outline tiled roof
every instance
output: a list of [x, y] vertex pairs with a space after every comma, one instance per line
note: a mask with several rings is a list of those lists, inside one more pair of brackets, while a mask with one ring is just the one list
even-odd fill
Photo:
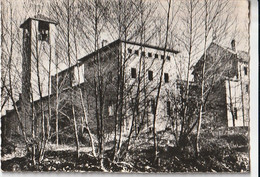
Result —
[[[119, 45], [119, 43], [124, 43], [134, 45], [150, 48], [153, 48], [154, 49], [163, 51], [165, 49], [163, 48], [151, 45], [145, 44], [134, 42], [122, 40], [118, 39], [119, 40], [116, 40], [105, 46], [87, 55], [80, 59], [78, 60], [81, 62], [85, 61], [86, 60], [94, 55], [98, 52], [107, 50], [111, 48], [112, 46]], [[179, 53], [179, 51], [171, 49], [168, 49], [167, 47], [166, 52], [176, 53], [175, 54]]]
[[38, 14], [34, 16], [33, 19], [42, 20], [42, 21], [46, 21], [57, 24], [58, 22], [50, 18], [45, 16], [46, 15], [40, 14]]
[[34, 17], [31, 17], [24, 21], [20, 26], [20, 28], [24, 28], [25, 26], [28, 22], [29, 21], [33, 19], [34, 20], [43, 21], [48, 22], [54, 24], [58, 24], [58, 22], [52, 19], [41, 14], [37, 14], [39, 15], [35, 15]]
[[233, 54], [236, 54], [237, 55], [237, 59], [244, 62], [249, 62], [249, 56], [248, 52], [242, 51], [238, 51], [236, 52], [231, 49], [227, 47], [220, 46], [220, 45], [213, 42], [211, 43], [213, 43], [219, 47], [220, 47], [229, 52]]

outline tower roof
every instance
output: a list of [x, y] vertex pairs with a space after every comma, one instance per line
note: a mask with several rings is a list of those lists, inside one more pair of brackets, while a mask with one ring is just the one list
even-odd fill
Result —
[[51, 23], [57, 25], [58, 23], [58, 22], [52, 19], [41, 14], [38, 14], [33, 17], [30, 17], [26, 20], [20, 25], [20, 28], [24, 28], [25, 26], [26, 25], [27, 25], [30, 20], [44, 21], [45, 22]]

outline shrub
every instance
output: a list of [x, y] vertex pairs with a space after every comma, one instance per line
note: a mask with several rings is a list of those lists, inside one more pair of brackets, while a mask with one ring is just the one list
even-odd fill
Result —
[[229, 143], [231, 143], [238, 146], [243, 146], [247, 145], [249, 141], [248, 139], [249, 138], [244, 135], [240, 134], [234, 134], [230, 135], [224, 135], [220, 137], [224, 139]]
[[16, 147], [15, 145], [6, 139], [3, 139], [1, 147], [1, 152], [2, 154], [1, 155], [3, 156], [7, 154], [10, 154], [14, 152]]

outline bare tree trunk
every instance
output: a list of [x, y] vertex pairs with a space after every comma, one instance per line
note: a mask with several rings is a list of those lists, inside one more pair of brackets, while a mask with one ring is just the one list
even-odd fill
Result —
[[40, 104], [41, 118], [41, 122], [42, 136], [40, 144], [39, 161], [40, 162], [42, 161], [44, 157], [45, 145], [46, 138], [45, 131], [45, 115], [44, 113], [42, 91], [41, 83], [39, 63], [40, 58], [39, 55], [39, 51], [38, 40], [36, 36], [36, 42], [35, 40], [36, 46], [36, 55], [35, 53], [36, 61], [36, 70], [38, 89], [39, 94], [40, 98]]
[[245, 126], [245, 116], [244, 101], [244, 96], [243, 85], [242, 76], [241, 71], [242, 73], [241, 68], [240, 66], [239, 69], [240, 77], [240, 81], [241, 95], [242, 109], [243, 126]]
[[[190, 88], [189, 90], [190, 82], [190, 76], [191, 58], [193, 46], [193, 12], [197, 2], [195, 2], [192, 0], [190, 0], [188, 3], [187, 7], [189, 10], [189, 20], [184, 22], [187, 23], [188, 23], [188, 28], [189, 36], [188, 43], [188, 47], [184, 47], [187, 49], [188, 55], [188, 61], [186, 78], [185, 93], [184, 97], [184, 101], [182, 101], [182, 105], [183, 115], [181, 115], [181, 119], [182, 119], [180, 135], [178, 141], [178, 145], [185, 146], [185, 144], [182, 144], [183, 140], [185, 141], [186, 137], [184, 136], [186, 136], [184, 131], [186, 130], [184, 127], [184, 125], [186, 121], [186, 116], [188, 107], [187, 103], [189, 102], [189, 94]], [[181, 148], [183, 148], [182, 146]], [[177, 127], [176, 128], [177, 130]]]
[[82, 93], [81, 89], [80, 91], [81, 103], [84, 115], [86, 128], [91, 141], [92, 152], [94, 157], [97, 157], [95, 145], [93, 137], [93, 133], [92, 135], [90, 128], [89, 127], [87, 114], [86, 109], [84, 105]]
[[79, 148], [79, 143], [78, 132], [76, 119], [75, 115], [76, 117], [75, 112], [75, 107], [73, 103], [72, 106], [72, 113], [73, 119], [74, 129], [75, 135], [76, 147], [77, 153], [77, 157], [78, 159], [80, 155]]
[[33, 140], [32, 145], [32, 161], [33, 165], [36, 165], [36, 143], [35, 139], [36, 141], [35, 130], [35, 120], [34, 105], [33, 94], [31, 93], [32, 102], [31, 106], [32, 112], [32, 142]]
[[[156, 165], [159, 165], [158, 154], [158, 142], [157, 135], [156, 124], [157, 110], [160, 94], [162, 82], [163, 73], [164, 71], [164, 66], [166, 58], [162, 61], [161, 70], [159, 84], [156, 97], [155, 108], [153, 119], [153, 132], [154, 150], [154, 163], [155, 161]], [[164, 52], [164, 56], [165, 56], [168, 40], [169, 22], [170, 11], [171, 5], [171, 0], [170, 0], [168, 6], [167, 19], [166, 36]]]
[[58, 57], [56, 54], [56, 79], [55, 77], [56, 81], [56, 87], [55, 91], [56, 89], [55, 96], [56, 96], [55, 101], [56, 101], [55, 108], [55, 116], [56, 120], [55, 124], [56, 138], [56, 147], [58, 147], [59, 143], [59, 83], [58, 68]]
[[203, 113], [204, 98], [205, 80], [204, 80], [206, 60], [207, 58], [207, 52], [206, 50], [207, 46], [208, 30], [208, 11], [207, 2], [206, 0], [204, 1], [205, 9], [205, 19], [204, 23], [205, 27], [204, 40], [204, 55], [203, 62], [201, 84], [201, 96], [200, 105], [198, 121], [197, 131], [195, 145], [195, 155], [198, 156], [199, 154], [200, 149], [199, 145], [199, 141], [201, 128], [201, 124]]
[[[78, 61], [77, 64], [76, 63], [78, 74], [77, 72], [78, 78], [78, 82], [80, 98], [80, 101], [83, 113], [85, 121], [85, 125], [87, 130], [87, 132], [90, 138], [92, 150], [92, 153], [95, 158], [97, 157], [96, 152], [95, 144], [94, 143], [93, 134], [91, 132], [90, 128], [89, 128], [87, 112], [84, 102], [83, 94], [82, 89], [80, 85], [81, 81], [80, 80], [80, 67]], [[76, 59], [78, 58], [77, 53], [78, 49], [77, 44], [76, 33], [75, 29], [76, 30], [74, 27], [74, 41], [75, 47]], [[82, 123], [83, 124], [83, 120]], [[83, 125], [81, 126], [83, 127]]]
[[[7, 68], [9, 81], [9, 88], [5, 85], [1, 86], [4, 87], [6, 90], [8, 95], [12, 102], [15, 112], [17, 115], [18, 122], [21, 130], [22, 135], [28, 151], [29, 151], [29, 140], [28, 142], [26, 131], [22, 122], [22, 121], [24, 118], [20, 113], [15, 100], [14, 91], [14, 86], [12, 80], [12, 65], [14, 48], [15, 38], [13, 30], [14, 29], [13, 26], [14, 19], [13, 14], [13, 7], [11, 2], [10, 4], [10, 15], [9, 13], [10, 21], [10, 28], [8, 32], [10, 33], [10, 46], [9, 51]], [[4, 34], [3, 33], [4, 27], [3, 24], [4, 20], [2, 15], [1, 17], [1, 33], [2, 31], [1, 38], [1, 45], [3, 45]], [[8, 28], [6, 27], [4, 28], [6, 29]], [[2, 2], [1, 5], [3, 5]], [[8, 43], [7, 45], [9, 45]], [[2, 77], [1, 78], [2, 80]]]
[[46, 144], [49, 141], [50, 137], [50, 128], [51, 130], [50, 124], [50, 120], [52, 116], [51, 105], [51, 68], [52, 56], [51, 58], [52, 54], [52, 46], [50, 46], [50, 56], [49, 61], [48, 76], [48, 110], [49, 114], [46, 119], [47, 123], [47, 133]]
[[228, 83], [229, 93], [229, 99], [230, 103], [229, 107], [230, 105], [230, 111], [232, 116], [233, 124], [234, 128], [235, 126], [235, 121], [234, 110], [232, 97], [231, 84], [230, 79], [228, 79]]

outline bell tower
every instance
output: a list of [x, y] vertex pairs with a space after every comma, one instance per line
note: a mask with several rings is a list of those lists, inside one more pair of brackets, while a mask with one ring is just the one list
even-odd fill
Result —
[[[57, 22], [49, 18], [42, 15], [36, 15], [35, 17], [29, 18], [23, 23], [19, 26], [23, 29], [22, 50], [22, 89], [21, 98], [22, 110], [24, 119], [28, 119], [31, 115], [31, 106], [30, 104], [32, 100], [35, 101], [40, 99], [40, 94], [42, 97], [47, 96], [50, 87], [49, 80], [51, 75], [54, 74], [55, 68], [55, 50], [56, 32], [56, 28]], [[31, 121], [25, 121], [25, 129], [29, 128], [27, 124]]]

